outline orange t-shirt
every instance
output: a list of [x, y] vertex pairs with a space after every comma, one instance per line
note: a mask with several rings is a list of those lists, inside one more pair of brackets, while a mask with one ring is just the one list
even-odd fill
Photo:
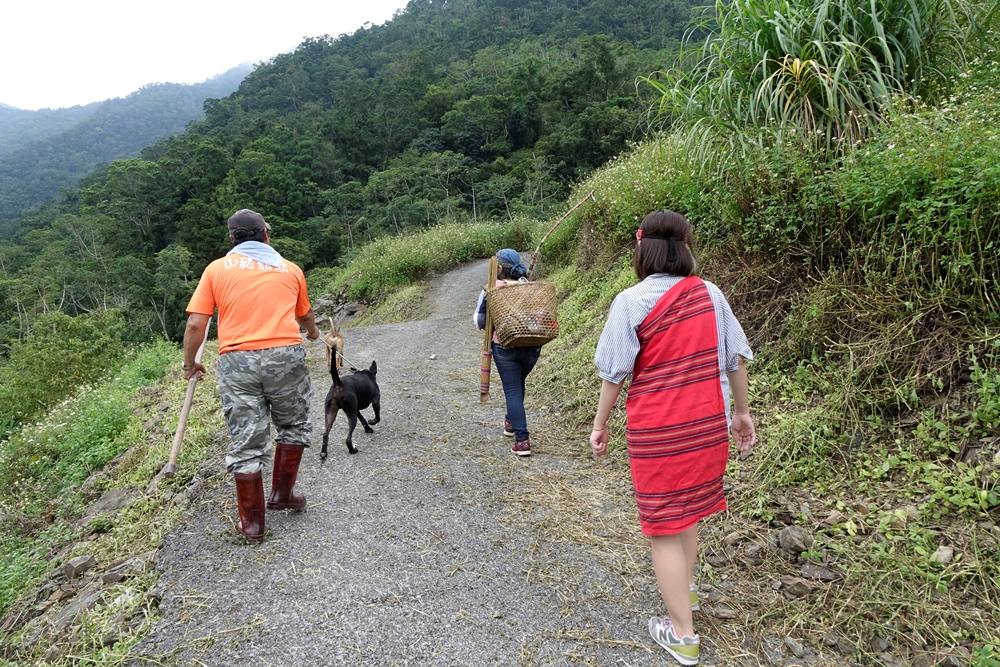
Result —
[[280, 267], [269, 266], [244, 255], [231, 254], [210, 263], [206, 268], [186, 309], [188, 313], [212, 315], [217, 308], [219, 312], [218, 330], [219, 354], [240, 350], [254, 350], [301, 344], [302, 338], [298, 324], [294, 318], [306, 315], [311, 309], [305, 278], [300, 267], [285, 260]]

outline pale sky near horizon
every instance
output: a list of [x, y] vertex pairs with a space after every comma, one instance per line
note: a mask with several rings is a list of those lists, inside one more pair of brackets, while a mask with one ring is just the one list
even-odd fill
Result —
[[69, 107], [124, 96], [150, 83], [198, 83], [245, 62], [258, 63], [292, 50], [307, 37], [351, 33], [367, 23], [380, 25], [406, 6], [406, 0], [366, 0], [358, 3], [341, 0], [282, 0], [273, 3], [260, 0], [174, 0], [170, 2], [120, 0], [3, 0], [0, 11], [0, 103], [26, 110]]

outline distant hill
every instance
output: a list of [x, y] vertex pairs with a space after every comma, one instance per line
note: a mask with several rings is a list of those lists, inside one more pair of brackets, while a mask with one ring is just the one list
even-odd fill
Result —
[[86, 105], [80, 105], [69, 108], [57, 109], [43, 109], [36, 111], [23, 110], [4, 104], [0, 104], [0, 159], [22, 146], [59, 134], [72, 128], [96, 113], [103, 103], [96, 102]]
[[65, 187], [75, 186], [78, 180], [96, 166], [117, 159], [137, 156], [141, 149], [164, 137], [183, 132], [191, 121], [204, 119], [204, 100], [225, 97], [235, 91], [244, 77], [252, 71], [252, 65], [244, 64], [199, 84], [151, 84], [125, 97], [67, 109], [26, 111], [0, 104], [0, 220], [14, 220], [26, 209], [52, 199]]

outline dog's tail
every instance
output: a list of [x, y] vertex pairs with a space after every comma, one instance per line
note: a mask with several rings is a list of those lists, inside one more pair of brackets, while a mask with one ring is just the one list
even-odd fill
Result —
[[337, 365], [335, 362], [330, 364], [330, 369], [333, 382], [334, 386], [343, 388], [343, 385], [337, 369]]

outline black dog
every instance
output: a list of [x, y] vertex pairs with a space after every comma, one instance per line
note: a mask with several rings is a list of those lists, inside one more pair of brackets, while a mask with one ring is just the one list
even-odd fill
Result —
[[[366, 433], [373, 433], [371, 426], [381, 421], [379, 416], [380, 404], [380, 390], [376, 381], [377, 366], [374, 360], [369, 369], [356, 372], [343, 378], [340, 377], [335, 365], [331, 365], [331, 372], [333, 383], [326, 397], [325, 406], [326, 421], [320, 460], [326, 460], [329, 434], [339, 410], [343, 410], [348, 419], [349, 427], [346, 443], [349, 452], [354, 455], [358, 450], [353, 446], [352, 435], [359, 419]], [[369, 422], [365, 419], [360, 410], [367, 408], [370, 404], [376, 417]]]

